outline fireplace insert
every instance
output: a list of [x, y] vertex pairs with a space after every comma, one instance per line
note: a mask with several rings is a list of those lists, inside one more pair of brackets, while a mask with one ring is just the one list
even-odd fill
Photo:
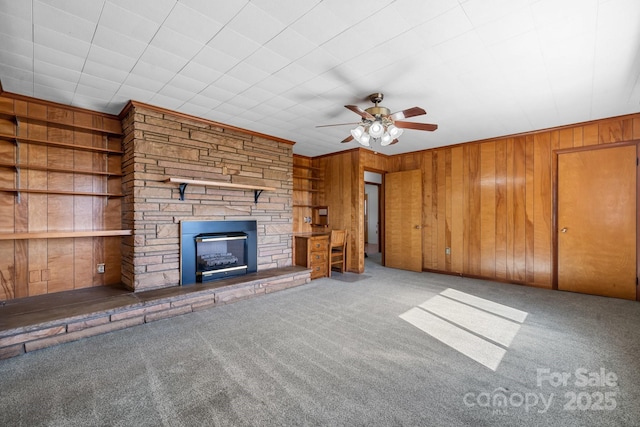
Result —
[[257, 272], [257, 222], [253, 220], [238, 221], [231, 220], [227, 221], [180, 221], [180, 251], [181, 285], [186, 285], [245, 274]]
[[196, 278], [197, 282], [203, 282], [224, 277], [246, 274], [248, 266], [246, 261], [247, 257], [247, 234], [243, 232], [232, 232], [230, 233], [209, 233], [201, 234], [195, 237], [196, 255]]

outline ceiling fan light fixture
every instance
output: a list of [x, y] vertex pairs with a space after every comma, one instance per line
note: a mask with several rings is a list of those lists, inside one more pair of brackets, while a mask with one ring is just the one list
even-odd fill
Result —
[[374, 138], [380, 138], [385, 133], [385, 129], [381, 122], [377, 120], [370, 125], [369, 130], [369, 135]]
[[399, 128], [392, 124], [387, 129], [388, 133], [390, 136], [392, 140], [398, 138], [403, 132], [403, 130]]
[[394, 138], [392, 138], [388, 132], [385, 132], [381, 138], [381, 146], [385, 146], [389, 145]]
[[360, 125], [356, 128], [351, 130], [351, 135], [359, 142], [365, 131], [364, 127]]
[[358, 139], [356, 139], [360, 144], [366, 147], [369, 147], [370, 145], [369, 140], [370, 142], [370, 135], [367, 133], [363, 133], [363, 135]]

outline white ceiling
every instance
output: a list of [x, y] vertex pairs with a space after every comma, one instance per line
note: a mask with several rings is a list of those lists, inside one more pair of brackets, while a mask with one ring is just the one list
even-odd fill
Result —
[[294, 153], [315, 156], [356, 147], [358, 143], [341, 144], [352, 126], [319, 128], [315, 125], [358, 122], [360, 117], [343, 107], [347, 104], [372, 107], [366, 96], [374, 92], [385, 93], [383, 104], [394, 112], [415, 106], [423, 107], [429, 114], [407, 120], [439, 124], [437, 132], [406, 131], [396, 146], [371, 148], [386, 154], [396, 154], [630, 113], [640, 112], [640, 0], [623, 0], [176, 0], [0, 0], [0, 81], [5, 91], [115, 114], [131, 99], [294, 141]]

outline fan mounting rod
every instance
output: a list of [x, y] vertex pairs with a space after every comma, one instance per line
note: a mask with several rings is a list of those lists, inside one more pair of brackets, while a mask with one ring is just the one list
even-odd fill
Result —
[[381, 93], [373, 93], [368, 97], [371, 102], [375, 104], [375, 106], [366, 109], [367, 112], [372, 115], [377, 117], [386, 116], [390, 114], [390, 110], [386, 107], [378, 106], [379, 103], [383, 101], [384, 95]]

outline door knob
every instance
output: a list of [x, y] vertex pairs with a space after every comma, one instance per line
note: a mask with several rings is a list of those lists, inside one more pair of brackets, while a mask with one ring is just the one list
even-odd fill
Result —
[[415, 228], [417, 229], [421, 229], [421, 226], [420, 225], [416, 225]]
[[565, 227], [560, 230], [562, 233], [566, 233], [568, 230], [569, 229]]

